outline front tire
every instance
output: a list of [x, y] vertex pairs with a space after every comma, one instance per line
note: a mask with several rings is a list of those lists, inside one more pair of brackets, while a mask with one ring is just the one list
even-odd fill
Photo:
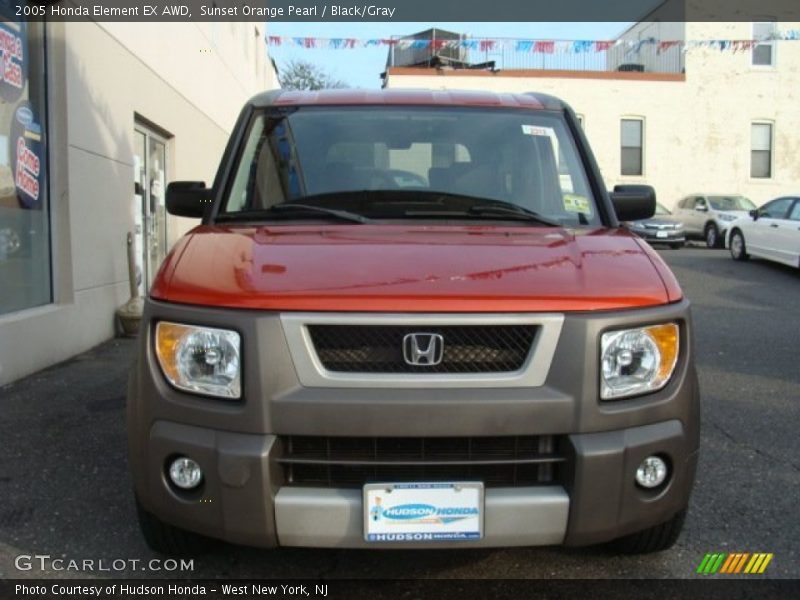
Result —
[[154, 515], [143, 508], [137, 498], [136, 507], [140, 529], [147, 545], [150, 549], [160, 554], [171, 556], [185, 556], [201, 554], [206, 552], [213, 548], [216, 544], [215, 540], [176, 527], [163, 522]]
[[618, 539], [610, 543], [613, 549], [620, 553], [627, 554], [640, 554], [657, 552], [669, 549], [674, 545], [680, 534], [684, 524], [687, 509], [683, 509], [666, 522]]
[[747, 260], [749, 256], [746, 252], [746, 247], [744, 237], [740, 230], [737, 229], [732, 232], [730, 240], [730, 252], [731, 256], [734, 260], [741, 261]]
[[720, 247], [720, 237], [719, 232], [717, 226], [713, 223], [709, 223], [705, 229], [705, 238], [706, 244], [708, 248], [716, 248]]

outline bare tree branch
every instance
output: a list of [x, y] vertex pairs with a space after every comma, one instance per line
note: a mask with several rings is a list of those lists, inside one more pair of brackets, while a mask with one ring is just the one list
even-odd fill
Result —
[[342, 81], [334, 78], [318, 66], [306, 61], [293, 59], [286, 63], [284, 67], [279, 71], [279, 81], [282, 88], [289, 90], [316, 90], [349, 87]]

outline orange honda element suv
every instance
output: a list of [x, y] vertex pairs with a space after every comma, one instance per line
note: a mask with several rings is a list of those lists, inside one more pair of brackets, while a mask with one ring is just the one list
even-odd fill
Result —
[[548, 95], [386, 90], [381, 91], [267, 92], [251, 99], [241, 113], [211, 188], [200, 182], [173, 182], [167, 191], [169, 213], [203, 220], [171, 249], [147, 298], [127, 405], [131, 470], [142, 533], [151, 547], [165, 553], [192, 552], [213, 539], [256, 546], [422, 548], [614, 543], [621, 552], [650, 552], [671, 547], [680, 532], [693, 485], [699, 437], [699, 395], [694, 365], [689, 305], [670, 270], [649, 245], [619, 225], [654, 213], [655, 192], [648, 186], [618, 186], [609, 194], [575, 115], [566, 104]]

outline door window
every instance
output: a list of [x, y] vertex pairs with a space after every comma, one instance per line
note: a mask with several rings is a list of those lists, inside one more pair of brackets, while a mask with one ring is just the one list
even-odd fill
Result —
[[772, 201], [763, 206], [759, 211], [760, 216], [762, 217], [778, 219], [783, 219], [786, 215], [788, 209], [793, 200], [792, 198], [781, 198]]
[[136, 269], [139, 294], [145, 295], [150, 286], [161, 263], [166, 255], [167, 237], [165, 198], [167, 165], [167, 144], [165, 138], [143, 126], [137, 125], [134, 134], [134, 194], [133, 211]]
[[796, 200], [788, 216], [788, 219], [794, 221], [800, 221], [800, 200]]

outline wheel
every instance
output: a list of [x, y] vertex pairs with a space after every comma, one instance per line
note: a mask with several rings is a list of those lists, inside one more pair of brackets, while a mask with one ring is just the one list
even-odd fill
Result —
[[137, 499], [136, 504], [138, 519], [141, 532], [148, 547], [158, 553], [166, 555], [183, 556], [201, 554], [211, 549], [218, 544], [215, 540], [166, 524], [143, 508]]
[[748, 259], [749, 257], [746, 251], [746, 247], [744, 237], [740, 230], [737, 229], [732, 232], [730, 240], [730, 252], [731, 256], [734, 260], [743, 261]]
[[626, 554], [641, 554], [662, 551], [671, 548], [676, 542], [683, 527], [687, 509], [683, 509], [666, 522], [618, 539], [611, 542], [612, 548], [618, 552]]
[[705, 229], [705, 238], [706, 244], [708, 248], [719, 248], [720, 238], [719, 233], [717, 227], [714, 223], [709, 223]]

